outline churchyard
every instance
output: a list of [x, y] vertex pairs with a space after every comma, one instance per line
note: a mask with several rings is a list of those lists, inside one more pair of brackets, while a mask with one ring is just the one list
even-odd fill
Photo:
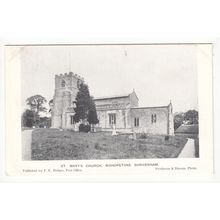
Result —
[[121, 134], [113, 137], [110, 132], [85, 133], [83, 132], [74, 132], [70, 130], [49, 129], [37, 129], [33, 130], [32, 135], [31, 154], [32, 160], [76, 160], [99, 159], [133, 159], [156, 158], [177, 158], [187, 141], [185, 137], [170, 136], [168, 140], [165, 140], [165, 135], [137, 135], [137, 139], [132, 139], [130, 134]]

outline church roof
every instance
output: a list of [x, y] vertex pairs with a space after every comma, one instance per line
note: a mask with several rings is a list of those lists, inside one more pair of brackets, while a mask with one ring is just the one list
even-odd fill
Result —
[[112, 96], [107, 96], [94, 98], [95, 101], [101, 100], [112, 99], [125, 98], [129, 97], [132, 93], [125, 93], [127, 94], [123, 94]]
[[129, 96], [130, 95], [118, 95], [116, 96], [106, 96], [102, 97], [94, 98], [95, 101], [98, 100], [113, 99], [122, 98], [125, 98]]
[[168, 106], [152, 106], [150, 107], [133, 107], [130, 109], [145, 109], [158, 108], [168, 108]]

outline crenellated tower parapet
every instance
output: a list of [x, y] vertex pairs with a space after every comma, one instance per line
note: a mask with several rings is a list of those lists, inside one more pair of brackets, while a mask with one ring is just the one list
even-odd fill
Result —
[[71, 89], [71, 88], [75, 89], [73, 88], [78, 88], [80, 83], [84, 82], [84, 78], [78, 75], [73, 73], [74, 72], [71, 72], [63, 74], [55, 75], [55, 90], [59, 90], [59, 89], [63, 90], [67, 88]]

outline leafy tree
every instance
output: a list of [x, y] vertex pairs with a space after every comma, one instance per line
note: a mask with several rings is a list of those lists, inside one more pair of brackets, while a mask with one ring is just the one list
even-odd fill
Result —
[[176, 113], [174, 116], [174, 128], [175, 130], [185, 122], [185, 123], [190, 124], [197, 124], [199, 123], [198, 116], [198, 111], [194, 110], [188, 110], [188, 111], [184, 113], [180, 112], [182, 113]]
[[48, 104], [49, 106], [49, 112], [52, 113], [53, 103], [53, 99], [51, 99]]
[[47, 110], [44, 106], [44, 105], [47, 101], [43, 96], [39, 95], [35, 95], [33, 96], [32, 96], [28, 98], [27, 98], [26, 102], [27, 104], [30, 108], [30, 110], [34, 112], [39, 116], [39, 113], [44, 112], [48, 111]]
[[35, 115], [36, 113], [31, 110], [27, 109], [26, 109], [24, 113], [22, 115], [22, 126], [27, 127], [31, 127], [35, 125], [35, 119], [36, 115]]
[[198, 111], [194, 110], [191, 110], [187, 111], [184, 115], [184, 119], [186, 122], [187, 120], [189, 124], [198, 124], [198, 120], [199, 122], [198, 117]]
[[79, 87], [79, 90], [76, 97], [76, 108], [73, 110], [75, 110], [74, 121], [77, 122], [81, 121], [84, 122], [86, 121], [88, 117], [88, 113], [90, 108], [90, 95], [89, 90], [87, 85], [83, 83], [81, 83]]
[[53, 105], [53, 99], [51, 99], [48, 104], [49, 104], [49, 106]]
[[83, 123], [88, 122], [88, 123], [93, 125], [98, 123], [98, 121], [95, 103], [94, 102], [93, 97], [90, 96], [89, 89], [87, 85], [83, 83], [81, 83], [79, 87], [79, 90], [76, 97], [76, 105], [74, 119], [75, 122], [78, 122], [82, 121]]
[[94, 102], [93, 97], [91, 97], [90, 102], [90, 106], [88, 114], [88, 120], [89, 124], [90, 124], [94, 125], [99, 123], [99, 121], [97, 117], [96, 107]]
[[[40, 122], [40, 113], [46, 112], [47, 110], [44, 106], [44, 105], [47, 101], [43, 96], [39, 95], [36, 95], [32, 96], [26, 99], [26, 101], [27, 105], [31, 108], [29, 110], [33, 113], [33, 125], [31, 126], [36, 125]], [[28, 113], [28, 114], [32, 114], [32, 113]]]
[[183, 124], [184, 118], [184, 113], [176, 113], [174, 116], [174, 127], [175, 131], [177, 128]]

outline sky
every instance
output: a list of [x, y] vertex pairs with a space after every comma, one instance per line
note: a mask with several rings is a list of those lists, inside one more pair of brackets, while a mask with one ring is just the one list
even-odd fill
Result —
[[21, 84], [22, 98], [21, 103], [23, 108], [26, 108], [25, 101], [29, 96], [39, 94], [45, 97], [48, 101], [53, 98], [54, 92], [54, 84], [55, 74], [61, 74], [72, 72], [84, 77], [85, 81], [88, 85], [90, 90], [90, 94], [97, 97], [126, 94], [131, 93], [134, 89], [139, 99], [139, 106], [143, 107], [160, 106], [168, 105], [171, 99], [175, 113], [194, 109], [198, 110], [197, 83], [197, 70], [196, 45], [77, 45], [67, 46], [29, 46], [21, 47], [20, 52], [21, 74], [22, 80]]

